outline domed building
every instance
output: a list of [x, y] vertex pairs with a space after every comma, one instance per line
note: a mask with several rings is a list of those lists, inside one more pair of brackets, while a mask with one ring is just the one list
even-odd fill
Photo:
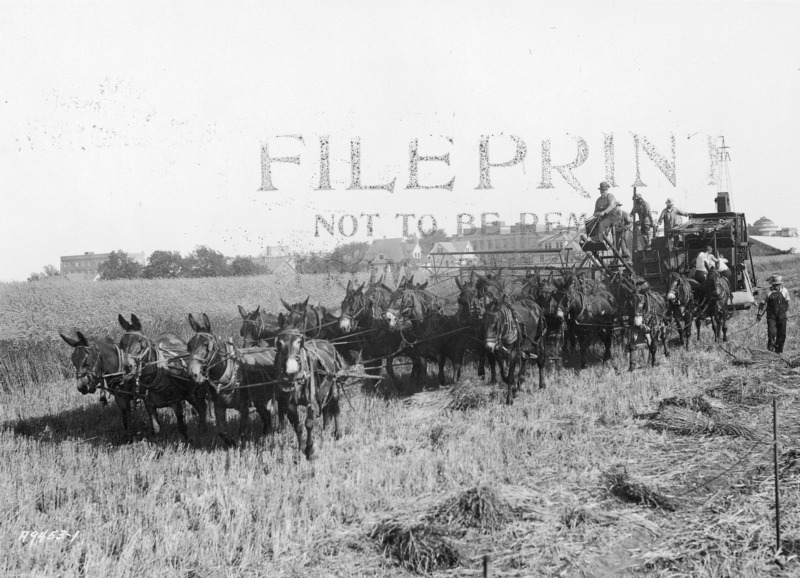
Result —
[[775, 225], [775, 223], [766, 217], [762, 217], [753, 224], [753, 228], [758, 231], [758, 235], [763, 236], [773, 236], [777, 233], [781, 231], [781, 228]]

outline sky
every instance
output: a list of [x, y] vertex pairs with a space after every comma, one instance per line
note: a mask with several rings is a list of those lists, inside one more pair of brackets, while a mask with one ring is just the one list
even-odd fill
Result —
[[[281, 244], [299, 251], [328, 250], [341, 243], [402, 235], [402, 214], [409, 214], [409, 233], [435, 225], [456, 234], [458, 219], [518, 221], [521, 211], [565, 225], [571, 214], [592, 213], [599, 181], [613, 179], [613, 193], [629, 207], [638, 167], [640, 191], [657, 211], [670, 196], [686, 211], [710, 212], [718, 189], [710, 154], [722, 134], [729, 149], [730, 190], [735, 210], [745, 212], [751, 223], [764, 214], [781, 226], [800, 227], [800, 203], [795, 192], [800, 92], [800, 2], [443, 2], [9, 2], [0, 13], [0, 215], [0, 281], [20, 280], [65, 256], [88, 252], [176, 250], [186, 254], [203, 244], [231, 256], [261, 253], [265, 246]], [[418, 185], [440, 188], [410, 189], [410, 145], [415, 140], [419, 157], [450, 157], [418, 162]], [[263, 190], [263, 146], [273, 158], [298, 157], [298, 162], [269, 162], [274, 191]], [[322, 187], [321, 139], [327, 141], [330, 188]], [[360, 144], [361, 190], [353, 186], [352, 150]], [[486, 150], [487, 173], [481, 171], [481, 142]], [[492, 188], [481, 187], [481, 175], [488, 176]], [[375, 214], [370, 233], [364, 214]], [[393, 190], [370, 188], [393, 181]]]

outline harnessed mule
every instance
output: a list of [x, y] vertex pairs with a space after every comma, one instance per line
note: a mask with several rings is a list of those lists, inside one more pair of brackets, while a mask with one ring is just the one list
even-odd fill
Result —
[[679, 343], [688, 350], [692, 331], [692, 322], [694, 317], [696, 304], [693, 289], [688, 279], [676, 271], [670, 273], [668, 284], [668, 290], [666, 296], [666, 300], [669, 311], [675, 322], [679, 338]]
[[624, 307], [629, 317], [628, 351], [629, 355], [629, 371], [635, 370], [634, 355], [635, 351], [643, 346], [648, 348], [651, 366], [656, 366], [656, 357], [659, 338], [663, 344], [665, 357], [669, 357], [665, 320], [668, 315], [667, 307], [663, 297], [649, 289], [645, 291], [638, 291], [634, 289], [627, 297]]
[[482, 379], [485, 375], [485, 362], [488, 356], [491, 360], [490, 364], [491, 374], [491, 382], [496, 383], [494, 354], [487, 351], [484, 346], [485, 336], [485, 328], [483, 323], [484, 311], [484, 305], [482, 296], [471, 280], [462, 282], [459, 278], [455, 278], [456, 283], [459, 289], [458, 306], [462, 324], [470, 326], [470, 344], [467, 349], [475, 352], [478, 358], [478, 366], [477, 373]]
[[556, 281], [552, 270], [546, 282], [542, 282], [538, 271], [534, 277], [529, 279], [528, 299], [533, 301], [541, 307], [544, 316], [547, 329], [545, 337], [546, 349], [548, 353], [548, 359], [555, 359], [559, 367], [563, 365], [563, 353], [567, 348], [567, 341], [566, 337], [570, 337], [573, 350], [575, 346], [575, 335], [567, 335], [565, 320], [557, 315], [558, 308], [555, 296], [563, 281]]
[[722, 341], [727, 343], [727, 328], [728, 308], [732, 301], [732, 295], [727, 280], [719, 275], [717, 269], [712, 267], [707, 276], [703, 286], [705, 293], [705, 304], [696, 317], [697, 338], [700, 342], [700, 329], [702, 320], [708, 317], [711, 321], [715, 342], [719, 341], [722, 332]]
[[613, 295], [605, 290], [590, 294], [586, 294], [578, 289], [569, 281], [565, 281], [564, 285], [556, 292], [557, 315], [566, 320], [569, 328], [576, 336], [580, 343], [581, 370], [588, 366], [588, 352], [593, 336], [599, 336], [602, 340], [605, 348], [603, 362], [606, 363], [611, 357], [611, 348], [615, 322], [617, 315], [617, 304]]
[[278, 323], [281, 328], [287, 325], [301, 329], [307, 337], [314, 339], [332, 339], [339, 336], [338, 327], [339, 319], [324, 307], [320, 306], [313, 306], [308, 304], [309, 296], [304, 302], [290, 305], [281, 298], [281, 302], [288, 312], [288, 316], [281, 313], [278, 317]]
[[[547, 353], [544, 346], [544, 340], [547, 330], [541, 306], [531, 301], [520, 301], [509, 305], [503, 296], [499, 302], [490, 302], [486, 307], [484, 324], [486, 328], [485, 348], [493, 353], [499, 363], [501, 376], [508, 386], [506, 402], [511, 404], [524, 379], [528, 358], [535, 357], [539, 370], [539, 388], [545, 388], [545, 368], [547, 360]], [[520, 367], [515, 381], [514, 372], [518, 362]]]
[[272, 423], [270, 413], [267, 406], [274, 389], [275, 375], [275, 348], [260, 347], [237, 350], [230, 344], [213, 335], [210, 322], [206, 314], [203, 314], [202, 323], [197, 322], [190, 313], [188, 320], [195, 334], [188, 342], [187, 349], [190, 355], [188, 367], [188, 372], [197, 385], [208, 383], [211, 391], [217, 426], [221, 439], [228, 445], [236, 445], [226, 432], [226, 409], [235, 409], [240, 413], [239, 438], [241, 439], [249, 424], [249, 408], [252, 403], [262, 420], [264, 434], [272, 432]]
[[238, 309], [243, 321], [240, 330], [240, 335], [243, 339], [243, 348], [258, 346], [262, 341], [264, 344], [274, 346], [274, 341], [280, 330], [278, 317], [272, 314], [261, 311], [259, 306], [253, 311], [248, 313], [240, 304]]
[[[338, 375], [343, 366], [343, 361], [333, 345], [328, 341], [307, 338], [301, 331], [294, 327], [284, 327], [276, 340], [277, 349], [275, 363], [279, 378], [279, 384], [277, 388], [277, 399], [281, 413], [286, 412], [296, 432], [299, 446], [309, 460], [313, 458], [314, 450], [313, 430], [316, 405], [323, 417], [323, 429], [333, 418], [335, 440], [340, 438], [339, 424], [340, 406], [339, 408], [340, 386]], [[306, 436], [305, 450], [302, 441], [302, 427], [300, 423], [298, 409], [299, 405], [305, 405], [307, 409], [305, 422]]]
[[407, 280], [404, 276], [397, 290], [392, 295], [390, 304], [384, 314], [389, 330], [398, 333], [401, 339], [400, 352], [412, 359], [411, 381], [417, 385], [423, 385], [426, 374], [426, 364], [422, 357], [419, 346], [430, 336], [425, 336], [425, 322], [434, 310], [447, 304], [426, 290], [427, 282], [423, 284], [413, 284], [413, 277]]
[[134, 384], [129, 380], [124, 379], [125, 373], [124, 366], [126, 361], [124, 352], [115, 344], [97, 339], [88, 339], [80, 332], [76, 332], [77, 340], [60, 334], [61, 338], [74, 349], [71, 355], [71, 361], [75, 370], [76, 387], [82, 395], [95, 393], [99, 386], [113, 395], [115, 401], [121, 412], [124, 430], [128, 438], [132, 438], [131, 421], [131, 406], [135, 403]]
[[341, 305], [341, 314], [339, 320], [339, 330], [343, 339], [348, 341], [351, 349], [355, 346], [361, 353], [361, 360], [367, 374], [377, 376], [385, 358], [386, 372], [394, 382], [398, 383], [393, 366], [393, 354], [399, 351], [402, 341], [398, 334], [389, 331], [383, 315], [389, 304], [393, 291], [378, 280], [365, 290], [363, 284], [357, 289], [353, 289], [352, 281], [348, 282], [345, 296]]
[[175, 413], [179, 432], [188, 442], [188, 434], [184, 417], [183, 401], [187, 401], [195, 409], [199, 418], [201, 431], [206, 432], [206, 386], [196, 384], [189, 378], [183, 354], [186, 349], [186, 344], [180, 337], [170, 334], [162, 334], [155, 343], [142, 333], [142, 326], [136, 315], [132, 315], [130, 323], [120, 314], [117, 319], [125, 332], [118, 347], [125, 353], [127, 361], [124, 365], [127, 379], [134, 380], [136, 396], [141, 396], [150, 416], [153, 432], [157, 434], [161, 428], [158, 418], [157, 408], [171, 407]]

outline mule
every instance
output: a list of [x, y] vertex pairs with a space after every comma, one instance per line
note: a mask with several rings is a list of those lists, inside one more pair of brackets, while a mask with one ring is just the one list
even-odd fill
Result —
[[700, 341], [700, 328], [703, 320], [708, 317], [711, 321], [715, 342], [719, 341], [721, 333], [723, 342], [727, 342], [727, 321], [729, 314], [729, 308], [732, 303], [732, 296], [727, 279], [721, 277], [715, 267], [711, 267], [703, 284], [705, 302], [695, 320], [697, 331], [697, 340]]
[[303, 302], [290, 305], [281, 298], [281, 302], [288, 314], [281, 313], [278, 317], [279, 328], [287, 325], [297, 327], [301, 329], [307, 337], [317, 339], [332, 339], [340, 336], [338, 329], [340, 319], [324, 307], [309, 305], [309, 296]]
[[150, 416], [153, 433], [157, 434], [161, 429], [157, 409], [170, 406], [175, 414], [179, 431], [186, 441], [189, 441], [184, 415], [183, 401], [187, 401], [196, 411], [199, 418], [201, 431], [205, 432], [207, 428], [206, 420], [207, 410], [206, 400], [207, 384], [197, 385], [189, 378], [183, 354], [186, 349], [186, 343], [178, 336], [171, 334], [163, 334], [155, 341], [149, 339], [143, 334], [140, 320], [132, 313], [130, 323], [120, 314], [118, 318], [119, 324], [126, 332], [121, 339], [119, 346], [126, 356], [125, 370], [128, 378], [135, 382], [135, 390], [142, 398]]
[[236, 441], [226, 431], [226, 409], [234, 409], [240, 413], [238, 440], [242, 440], [249, 426], [250, 405], [254, 406], [262, 421], [262, 434], [269, 434], [273, 429], [268, 404], [273, 395], [275, 383], [275, 348], [259, 347], [238, 350], [213, 334], [209, 319], [204, 312], [199, 323], [190, 313], [188, 317], [189, 324], [195, 333], [186, 345], [189, 354], [188, 373], [197, 385], [210, 384], [217, 428], [221, 439], [229, 446], [236, 446]]
[[[539, 388], [545, 388], [545, 370], [547, 359], [547, 353], [544, 346], [544, 340], [547, 330], [542, 308], [533, 301], [519, 301], [509, 305], [503, 296], [499, 302], [490, 301], [485, 311], [485, 347], [494, 354], [500, 366], [501, 376], [507, 385], [506, 404], [511, 404], [525, 378], [525, 374], [528, 358], [535, 358], [539, 369]], [[520, 367], [515, 381], [514, 373], [517, 363]]]
[[694, 318], [696, 305], [694, 292], [688, 278], [676, 271], [670, 273], [668, 280], [668, 287], [666, 295], [666, 301], [669, 312], [676, 325], [679, 338], [679, 343], [684, 346], [687, 351], [689, 350], [692, 331], [692, 323]]
[[609, 291], [601, 290], [588, 294], [578, 289], [570, 278], [558, 290], [555, 295], [557, 306], [557, 315], [561, 318], [566, 320], [569, 329], [576, 337], [580, 344], [581, 369], [588, 367], [588, 350], [595, 336], [599, 337], [603, 342], [605, 349], [603, 359], [604, 364], [611, 359], [611, 350], [613, 335], [617, 318], [617, 301]]
[[98, 387], [110, 392], [120, 410], [125, 434], [128, 439], [132, 438], [132, 429], [131, 410], [135, 402], [134, 383], [130, 380], [126, 380], [124, 366], [126, 362], [125, 355], [119, 347], [110, 341], [94, 339], [87, 339], [81, 332], [76, 331], [77, 339], [60, 334], [61, 338], [72, 347], [71, 361], [75, 370], [76, 387], [82, 395], [95, 393]]
[[650, 363], [653, 368], [656, 364], [656, 358], [659, 339], [663, 345], [665, 358], [670, 356], [667, 342], [666, 321], [668, 317], [668, 311], [664, 298], [653, 290], [639, 291], [634, 290], [628, 297], [623, 306], [623, 310], [627, 310], [629, 320], [628, 343], [627, 347], [629, 354], [629, 370], [633, 371], [635, 367], [635, 352], [642, 347], [647, 347], [649, 354]]
[[[340, 439], [339, 421], [340, 409], [339, 405], [340, 391], [339, 374], [343, 366], [343, 360], [333, 345], [327, 341], [307, 338], [304, 333], [295, 327], [284, 326], [276, 340], [276, 356], [275, 363], [279, 380], [277, 391], [277, 400], [281, 413], [286, 412], [297, 436], [299, 448], [310, 461], [313, 457], [315, 444], [313, 434], [315, 414], [318, 408], [323, 417], [323, 428], [326, 428], [331, 418], [334, 423], [334, 439]], [[302, 433], [303, 428], [300, 422], [298, 408], [301, 404], [307, 407], [305, 424], [306, 434], [306, 444], [303, 448]]]
[[[393, 359], [395, 354], [399, 353], [402, 341], [398, 334], [389, 330], [383, 315], [389, 305], [393, 291], [383, 283], [381, 278], [364, 290], [364, 283], [355, 290], [351, 280], [346, 289], [346, 293], [341, 305], [341, 314], [339, 318], [339, 331], [342, 336], [333, 341], [338, 344], [344, 340], [351, 350], [354, 349], [360, 352], [361, 361], [367, 374], [375, 376], [379, 375], [381, 366], [385, 363], [387, 373], [394, 383], [400, 383], [394, 372]], [[341, 354], [343, 349], [337, 347]]]
[[240, 330], [240, 335], [243, 340], [243, 347], [247, 348], [256, 346], [262, 343], [266, 345], [274, 346], [275, 339], [280, 330], [280, 328], [278, 316], [262, 311], [259, 305], [255, 310], [248, 312], [239, 304], [238, 309], [243, 321]]

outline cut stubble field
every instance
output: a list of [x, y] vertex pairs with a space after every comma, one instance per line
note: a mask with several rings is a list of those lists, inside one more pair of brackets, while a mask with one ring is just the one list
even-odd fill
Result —
[[[149, 335], [168, 330], [187, 335], [186, 314], [207, 312], [216, 334], [239, 338], [238, 306], [280, 311], [280, 298], [339, 306], [348, 278], [303, 277], [87, 283], [0, 285], [0, 338], [3, 350], [0, 372], [0, 575], [91, 576], [400, 576], [426, 573], [436, 576], [480, 576], [483, 556], [489, 554], [492, 576], [735, 576], [794, 575], [800, 570], [792, 556], [800, 540], [797, 394], [800, 378], [793, 368], [800, 332], [792, 319], [783, 362], [764, 355], [766, 329], [753, 312], [739, 312], [731, 322], [727, 352], [714, 343], [710, 326], [688, 352], [674, 345], [667, 360], [660, 350], [658, 367], [648, 368], [643, 353], [637, 370], [629, 373], [622, 349], [616, 345], [612, 364], [602, 365], [598, 351], [589, 369], [577, 372], [574, 363], [548, 377], [548, 389], [538, 390], [532, 374], [512, 407], [503, 404], [503, 390], [483, 383], [469, 364], [459, 384], [442, 388], [432, 385], [411, 396], [399, 396], [391, 384], [348, 384], [342, 403], [343, 438], [336, 440], [318, 427], [317, 457], [310, 463], [300, 456], [292, 428], [227, 449], [211, 427], [202, 435], [196, 417], [189, 420], [190, 446], [182, 443], [171, 413], [162, 410], [163, 432], [149, 439], [141, 403], [135, 416], [136, 440], [126, 444], [117, 407], [77, 393], [67, 365], [69, 349], [57, 332], [119, 337], [116, 314], [137, 314]], [[783, 557], [775, 562], [771, 432], [773, 396], [778, 398]], [[789, 256], [755, 263], [760, 278], [782, 271], [792, 292], [800, 279], [800, 259]], [[751, 366], [733, 366], [731, 354], [756, 361]], [[60, 541], [51, 532], [70, 534]]]

